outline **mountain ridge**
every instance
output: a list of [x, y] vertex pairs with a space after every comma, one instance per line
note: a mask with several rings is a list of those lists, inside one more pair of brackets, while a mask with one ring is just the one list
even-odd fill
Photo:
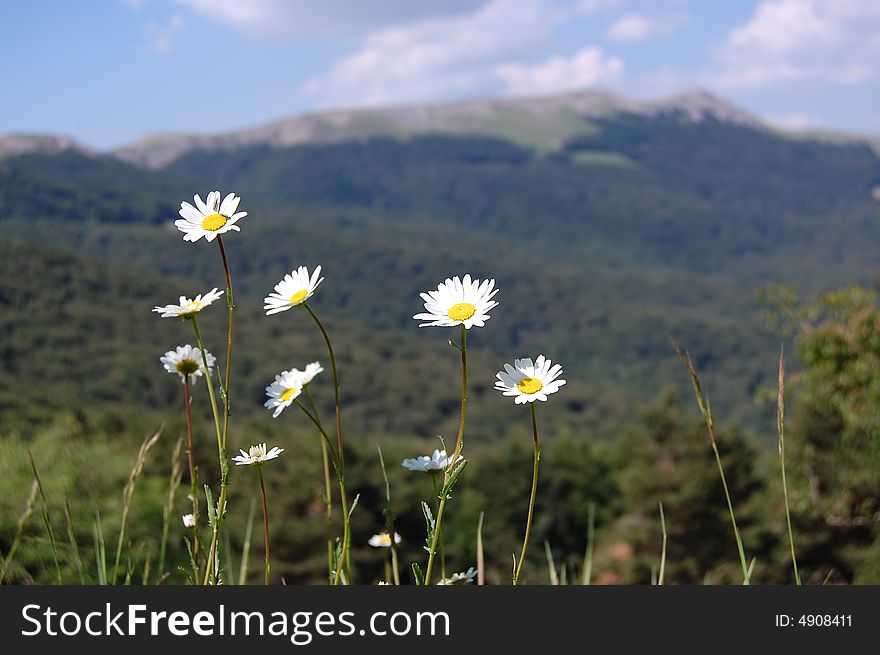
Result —
[[622, 114], [651, 118], [676, 115], [693, 124], [708, 120], [800, 138], [849, 142], [866, 142], [878, 150], [880, 141], [871, 136], [798, 130], [780, 130], [731, 103], [705, 90], [695, 90], [651, 100], [637, 100], [610, 91], [584, 90], [553, 95], [473, 99], [441, 104], [405, 105], [371, 108], [335, 109], [297, 114], [253, 127], [219, 133], [163, 132], [145, 135], [129, 145], [101, 153], [67, 136], [14, 134], [0, 136], [0, 157], [37, 152], [47, 153], [74, 150], [84, 154], [105, 155], [145, 169], [160, 169], [193, 152], [226, 152], [248, 147], [288, 148], [303, 145], [336, 143], [382, 137], [406, 138], [428, 135], [482, 136], [506, 140], [544, 152], [557, 151], [566, 140], [596, 131], [592, 121]]

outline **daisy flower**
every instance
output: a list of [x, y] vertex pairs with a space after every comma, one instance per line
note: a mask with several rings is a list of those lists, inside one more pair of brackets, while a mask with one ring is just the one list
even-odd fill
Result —
[[246, 216], [248, 212], [236, 212], [241, 198], [230, 192], [221, 202], [221, 195], [219, 191], [213, 191], [207, 194], [206, 202], [203, 202], [198, 194], [194, 196], [195, 206], [183, 201], [179, 212], [181, 219], [175, 221], [175, 225], [184, 235], [184, 240], [194, 242], [203, 237], [209, 242], [213, 241], [217, 236], [230, 231], [240, 231], [237, 221]]
[[264, 309], [267, 315], [275, 314], [289, 309], [303, 303], [311, 297], [324, 278], [320, 276], [321, 268], [319, 264], [310, 277], [307, 267], [302, 266], [288, 274], [274, 287], [274, 292], [269, 294], [264, 300]]
[[462, 325], [468, 330], [473, 326], [482, 327], [489, 318], [488, 312], [499, 304], [492, 299], [498, 291], [495, 287], [495, 280], [472, 280], [470, 275], [465, 275], [463, 280], [457, 276], [440, 283], [437, 290], [419, 294], [425, 302], [424, 306], [428, 313], [414, 314], [413, 319], [429, 322], [420, 323], [419, 327], [431, 326], [450, 327]]
[[[403, 460], [402, 466], [412, 471], [424, 472], [430, 474], [435, 474], [447, 469], [450, 465], [452, 460], [451, 456], [447, 456], [446, 450], [436, 450], [431, 454]], [[459, 456], [455, 463], [459, 462], [464, 458]]]
[[241, 455], [232, 458], [235, 463], [240, 466], [253, 465], [260, 465], [269, 460], [277, 458], [285, 450], [282, 448], [274, 447], [267, 452], [267, 443], [250, 446], [248, 453], [240, 449]]
[[556, 392], [567, 382], [563, 379], [557, 379], [562, 373], [562, 365], [556, 364], [551, 366], [552, 362], [540, 354], [534, 362], [529, 358], [515, 359], [513, 366], [505, 363], [504, 370], [497, 373], [495, 385], [495, 389], [502, 392], [504, 396], [513, 396], [516, 404], [522, 404], [537, 401], [546, 401], [548, 395]]
[[[307, 366], [305, 372], [294, 369], [281, 372], [270, 385], [264, 389], [269, 399], [263, 404], [266, 408], [274, 410], [272, 417], [276, 418], [301, 395], [305, 386], [323, 369], [316, 362]], [[309, 367], [312, 367], [310, 376]], [[316, 364], [318, 371], [314, 368]]]
[[[178, 346], [175, 350], [167, 352], [159, 359], [168, 373], [175, 373], [179, 375], [183, 384], [189, 376], [189, 384], [194, 384], [197, 378], [205, 373], [204, 361], [200, 349], [188, 345]], [[213, 368], [216, 359], [211, 353], [205, 351], [205, 360], [207, 360], [209, 373]]]
[[156, 306], [152, 311], [159, 313], [162, 318], [175, 317], [186, 319], [193, 317], [222, 296], [224, 292], [215, 288], [204, 295], [200, 294], [193, 299], [189, 299], [183, 296], [180, 297], [177, 305]]
[[[389, 548], [392, 544], [390, 534], [385, 532], [373, 535], [368, 541], [369, 545], [376, 548]], [[394, 543], [398, 545], [401, 541], [401, 537], [396, 531], [394, 534]]]
[[181, 517], [183, 524], [186, 528], [194, 528], [196, 524], [194, 514], [186, 514]]
[[477, 571], [471, 566], [467, 571], [453, 574], [450, 578], [445, 578], [436, 584], [445, 586], [452, 585], [464, 585], [471, 584], [477, 575]]

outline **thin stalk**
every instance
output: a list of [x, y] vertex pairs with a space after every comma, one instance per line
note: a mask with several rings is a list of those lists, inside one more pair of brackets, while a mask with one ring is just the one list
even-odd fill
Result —
[[[345, 472], [344, 447], [340, 395], [340, 385], [336, 360], [331, 341], [323, 325], [315, 313], [307, 303], [303, 303], [303, 305], [316, 324], [324, 339], [327, 347], [330, 360], [334, 387], [335, 414], [336, 420], [337, 448], [336, 456], [337, 466], [337, 476], [340, 482], [341, 488], [344, 488]], [[344, 495], [341, 500], [343, 515], [343, 528], [344, 534], [341, 558], [342, 565], [336, 567], [336, 571], [334, 575], [334, 585], [339, 583], [342, 568], [347, 568], [349, 579], [351, 578], [350, 549], [350, 519], [348, 515], [347, 500]]]
[[[443, 540], [442, 533], [440, 533], [438, 537], [438, 546], [440, 555], [441, 567], [441, 579], [446, 579], [446, 564]], [[430, 476], [431, 477], [435, 501], [439, 504], [440, 502], [440, 496], [437, 485], [437, 476], [432, 472]]]
[[801, 586], [801, 581], [797, 561], [790, 511], [786, 477], [784, 437], [784, 394], [785, 390], [784, 383], [785, 369], [783, 348], [781, 346], [778, 370], [777, 422], [778, 446], [778, 452], [780, 464], [787, 528], [794, 575], [796, 584]]
[[[200, 541], [199, 521], [200, 515], [197, 488], [198, 481], [194, 464], [193, 429], [191, 410], [191, 391], [190, 387], [189, 376], [184, 376], [185, 398], [185, 403], [188, 447], [187, 451], [190, 480], [190, 494], [192, 502], [192, 511], [195, 522], [193, 531], [194, 537], [194, 560], [198, 565], [198, 556], [202, 548]], [[199, 572], [197, 568], [194, 572], [195, 578], [198, 579]], [[164, 556], [160, 558], [164, 563]]]
[[96, 565], [96, 575], [98, 579], [98, 585], [107, 585], [107, 573], [106, 552], [105, 539], [100, 514], [96, 509], [95, 516], [95, 521], [93, 527], [93, 531], [95, 547]]
[[230, 272], [222, 237], [218, 235], [217, 240], [223, 264], [226, 281], [226, 295], [228, 311], [227, 351], [225, 373], [225, 381], [221, 389], [224, 405], [224, 415], [222, 439], [222, 447], [226, 448], [228, 432], [229, 418], [231, 413], [230, 398], [230, 386], [233, 338], [234, 298]]
[[250, 552], [252, 532], [256, 501], [252, 498], [250, 506], [245, 530], [244, 541], [242, 548], [240, 566], [238, 576], [238, 582], [241, 586], [247, 584], [248, 567]]
[[42, 502], [42, 515], [50, 541], [57, 576], [58, 584], [63, 584], [61, 571], [57, 548], [57, 544], [49, 513], [49, 508], [44, 491], [43, 486], [37, 471], [33, 457], [32, 452], [28, 449], [29, 458], [33, 474]]
[[0, 570], [0, 584], [5, 584], [9, 567], [21, 542], [21, 537], [25, 523], [32, 515], [39, 487], [38, 481], [34, 479], [31, 486], [31, 490], [23, 512], [18, 519], [16, 526], [16, 531], [10, 549], [0, 563], [2, 570]]
[[681, 360], [685, 366], [690, 376], [699, 408], [706, 424], [712, 450], [716, 461], [726, 500], [737, 546], [743, 575], [743, 585], [750, 585], [749, 567], [746, 561], [743, 544], [737, 525], [733, 506], [714, 432], [714, 422], [710, 406], [704, 395], [695, 366], [688, 353], [683, 350], [673, 339], [673, 344]]
[[82, 561], [76, 536], [74, 529], [71, 511], [68, 498], [65, 494], [65, 502], [64, 507], [66, 520], [68, 539], [75, 557], [75, 564], [81, 584], [86, 585], [85, 580]]
[[[333, 534], [332, 494], [328, 445], [323, 438], [320, 438], [322, 453], [322, 458], [324, 481], [324, 490], [323, 494], [326, 508], [327, 524], [327, 543], [328, 565], [328, 580], [332, 581], [333, 575], [333, 554], [334, 550], [332, 532]], [[309, 399], [316, 421], [320, 424], [320, 418], [317, 406], [308, 384], [305, 389], [306, 394]]]
[[269, 529], [268, 512], [266, 495], [264, 477], [262, 464], [257, 464], [257, 469], [259, 478], [264, 522], [265, 556], [264, 585], [268, 586], [270, 578], [270, 550]]
[[467, 372], [467, 331], [462, 323], [460, 330], [460, 343], [458, 347], [461, 357], [461, 403], [459, 429], [455, 447], [450, 463], [444, 474], [444, 481], [429, 553], [429, 556], [424, 578], [424, 585], [430, 585], [434, 560], [438, 547], [439, 537], [441, 533], [443, 516], [448, 495], [446, 491], [446, 484], [449, 480], [451, 474], [458, 461], [463, 445], [463, 437], [466, 414], [468, 381]]
[[340, 560], [334, 568], [331, 585], [338, 585], [342, 579], [342, 570], [346, 565], [346, 554], [350, 548], [351, 538], [349, 510], [348, 506], [344, 471], [341, 461], [334, 451], [329, 437], [316, 417], [311, 414], [300, 401], [296, 400], [296, 404], [318, 430], [328, 446], [328, 452], [337, 474], [337, 479], [340, 491], [340, 500], [343, 517], [343, 539]]
[[659, 502], [659, 509], [661, 522], [662, 536], [662, 547], [660, 564], [657, 584], [661, 587], [664, 583], [666, 559], [667, 543], [667, 534], [664, 511], [662, 502]]
[[140, 447], [136, 460], [123, 491], [123, 503], [119, 534], [118, 538], [111, 584], [116, 584], [119, 569], [121, 554], [126, 532], [128, 518], [137, 481], [143, 471], [148, 452], [158, 440], [162, 431], [161, 426], [152, 436], [145, 438]]
[[[183, 472], [181, 452], [183, 448], [183, 439], [179, 438], [172, 453], [172, 463], [166, 500], [163, 510], [163, 525], [158, 566], [159, 582], [165, 573], [165, 564], [169, 532], [176, 493], [181, 481]], [[198, 569], [194, 566], [194, 580], [198, 580]], [[192, 494], [196, 493], [193, 488]]]
[[225, 446], [221, 430], [221, 424], [216, 401], [212, 376], [206, 357], [206, 351], [196, 318], [192, 316], [191, 320], [196, 338], [202, 357], [215, 426], [218, 446], [218, 453], [221, 475], [221, 492], [216, 511], [216, 517], [213, 528], [211, 541], [206, 562], [206, 569], [203, 584], [216, 581], [217, 572], [215, 564], [220, 532], [226, 503], [228, 483], [228, 464]]
[[336, 418], [337, 446], [337, 452], [340, 465], [344, 465], [344, 452], [340, 397], [340, 386], [335, 356], [330, 339], [323, 325], [313, 310], [309, 307], [307, 303], [303, 303], [303, 305], [313, 319], [320, 331], [326, 343], [331, 364], [332, 375], [334, 384], [334, 394]]
[[533, 433], [534, 456], [533, 461], [533, 474], [526, 528], [522, 549], [513, 578], [513, 585], [518, 585], [522, 567], [526, 555], [532, 527], [538, 480], [538, 471], [540, 456], [540, 446], [537, 425], [535, 403], [530, 403], [530, 410]]
[[596, 507], [595, 503], [591, 502], [588, 507], [587, 536], [582, 572], [581, 585], [590, 585], [591, 581], [593, 562], [593, 555], [595, 539], [595, 513]]
[[484, 512], [481, 510], [478, 522], [477, 531], [476, 556], [477, 564], [477, 584], [482, 587], [485, 583], [485, 575], [484, 552], [482, 535], [482, 531], [484, 516]]
[[389, 555], [393, 577], [393, 584], [399, 587], [400, 583], [397, 550], [394, 535], [396, 534], [395, 525], [395, 515], [392, 508], [390, 486], [388, 478], [383, 455], [380, 447], [377, 447], [385, 487], [386, 505], [385, 511], [386, 517], [386, 528], [391, 536], [391, 541], [389, 549]]

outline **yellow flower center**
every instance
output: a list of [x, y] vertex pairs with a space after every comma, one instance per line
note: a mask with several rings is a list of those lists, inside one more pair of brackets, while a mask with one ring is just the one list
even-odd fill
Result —
[[228, 219], [224, 216], [218, 213], [214, 213], [205, 217], [202, 222], [201, 226], [204, 230], [211, 231], [215, 231], [220, 229], [226, 224]]
[[176, 364], [176, 369], [180, 374], [185, 375], [190, 375], [194, 373], [199, 369], [199, 365], [195, 360], [191, 359], [183, 359]]
[[463, 321], [472, 317], [475, 312], [475, 308], [473, 304], [469, 303], [459, 303], [452, 306], [448, 311], [448, 317], [453, 320], [458, 321]]
[[534, 394], [539, 392], [544, 387], [540, 380], [533, 378], [524, 378], [517, 383], [517, 387], [522, 393], [529, 394]]
[[308, 292], [305, 288], [293, 294], [288, 301], [295, 304], [302, 302], [308, 294]]
[[294, 386], [284, 391], [281, 396], [281, 400], [286, 402], [296, 395], [298, 390]]
[[383, 534], [378, 536], [377, 542], [382, 546], [391, 546], [391, 539], [390, 535]]

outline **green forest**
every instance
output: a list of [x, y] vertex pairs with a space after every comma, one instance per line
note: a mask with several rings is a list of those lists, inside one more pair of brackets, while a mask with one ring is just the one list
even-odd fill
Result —
[[[474, 566], [481, 512], [487, 583], [505, 583], [522, 535], [531, 474], [531, 434], [528, 415], [492, 389], [496, 370], [513, 358], [543, 353], [564, 365], [568, 384], [540, 410], [544, 445], [532, 545], [522, 579], [530, 583], [583, 580], [587, 560], [595, 583], [647, 584], [656, 579], [662, 545], [661, 502], [666, 516], [666, 584], [740, 583], [737, 549], [705, 424], [672, 339], [688, 349], [712, 405], [720, 453], [755, 583], [791, 583], [792, 569], [777, 451], [777, 364], [785, 347], [788, 491], [801, 578], [810, 583], [880, 583], [880, 315], [875, 288], [880, 209], [870, 193], [880, 182], [880, 159], [867, 145], [798, 140], [721, 122], [619, 115], [548, 153], [477, 135], [383, 138], [283, 149], [260, 147], [188, 154], [160, 170], [144, 170], [103, 155], [34, 153], [0, 159], [0, 561], [9, 560], [4, 582], [94, 582], [98, 515], [111, 553], [116, 549], [126, 484], [143, 438], [160, 433], [137, 481], [123, 542], [125, 580], [183, 584], [187, 555], [178, 518], [172, 521], [164, 570], [158, 570], [164, 512], [188, 512], [187, 489], [171, 487], [185, 430], [181, 384], [162, 370], [160, 355], [193, 339], [179, 324], [151, 316], [151, 308], [225, 284], [214, 247], [184, 243], [173, 225], [180, 202], [215, 189], [242, 195], [242, 231], [226, 240], [236, 291], [236, 348], [231, 436], [233, 452], [264, 440], [287, 450], [265, 473], [275, 501], [272, 577], [290, 583], [321, 582], [326, 573], [320, 439], [303, 417], [270, 419], [263, 390], [279, 371], [326, 358], [323, 341], [302, 316], [267, 321], [260, 302], [282, 275], [299, 265], [322, 266], [326, 280], [314, 300], [337, 349], [347, 434], [349, 491], [360, 498], [352, 517], [353, 582], [372, 583], [384, 578], [384, 553], [366, 544], [393, 516], [406, 578], [410, 562], [424, 558], [422, 502], [434, 496], [429, 478], [403, 469], [399, 462], [453, 442], [459, 421], [458, 358], [442, 333], [415, 328], [420, 292], [455, 274], [495, 279], [500, 290], [491, 322], [468, 336], [471, 381], [466, 448], [468, 463], [443, 525], [450, 570]], [[242, 538], [259, 495], [255, 477], [233, 470], [225, 567], [228, 580], [260, 580], [262, 533]], [[197, 388], [193, 405], [199, 469], [207, 482], [219, 476], [205, 389]], [[223, 309], [205, 315], [206, 348], [222, 359], [226, 326]], [[314, 394], [325, 421], [334, 413], [332, 381], [325, 375], [314, 382]], [[381, 446], [392, 493], [389, 510], [377, 446]]]

